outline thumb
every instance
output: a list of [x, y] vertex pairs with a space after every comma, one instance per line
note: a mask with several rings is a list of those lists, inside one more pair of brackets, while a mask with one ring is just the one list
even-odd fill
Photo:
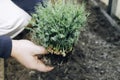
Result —
[[37, 46], [33, 49], [37, 49], [33, 51], [36, 51], [32, 54], [36, 55], [41, 54], [43, 55], [48, 53], [46, 49], [42, 46], [40, 46], [34, 45]]

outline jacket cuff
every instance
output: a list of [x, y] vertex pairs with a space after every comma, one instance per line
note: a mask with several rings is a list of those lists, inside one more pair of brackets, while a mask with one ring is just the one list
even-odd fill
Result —
[[10, 37], [6, 36], [0, 36], [0, 57], [3, 58], [7, 59], [8, 58], [11, 56], [12, 46], [12, 39]]

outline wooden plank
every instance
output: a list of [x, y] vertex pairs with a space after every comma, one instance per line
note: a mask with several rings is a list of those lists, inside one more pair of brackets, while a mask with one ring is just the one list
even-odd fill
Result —
[[117, 5], [116, 11], [115, 15], [120, 19], [120, 0], [118, 0]]
[[[109, 6], [108, 12], [110, 15], [118, 17], [120, 20], [120, 0], [112, 0], [112, 4], [110, 6], [109, 3], [111, 0], [100, 0], [107, 5], [109, 5], [108, 8]], [[111, 7], [111, 11], [110, 9]]]
[[113, 0], [112, 2], [112, 6], [111, 15], [115, 15], [116, 14], [117, 4], [118, 0]]
[[4, 80], [4, 59], [1, 59], [0, 57], [0, 80]]
[[109, 3], [107, 9], [108, 14], [111, 15], [112, 5], [113, 0], [109, 0]]
[[113, 20], [111, 16], [107, 14], [105, 10], [101, 8], [95, 0], [90, 0], [91, 2], [91, 4], [92, 2], [95, 10], [95, 8], [99, 10], [100, 10], [100, 11], [106, 18], [113, 27], [115, 27], [115, 28], [120, 34], [120, 27], [116, 22], [114, 19]]
[[111, 15], [118, 17], [120, 20], [120, 0], [113, 0], [112, 6]]
[[108, 5], [109, 1], [110, 0], [100, 0], [107, 5]]

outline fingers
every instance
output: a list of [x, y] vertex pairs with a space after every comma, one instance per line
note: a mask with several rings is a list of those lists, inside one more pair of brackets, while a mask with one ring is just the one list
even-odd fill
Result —
[[36, 70], [44, 72], [47, 72], [53, 70], [54, 67], [47, 66], [41, 62], [40, 61], [37, 65]]
[[54, 67], [51, 67], [46, 65], [40, 60], [35, 57], [36, 58], [32, 58], [30, 62], [29, 61], [30, 64], [28, 68], [42, 72], [46, 72], [50, 71], [54, 69]]
[[[35, 66], [35, 70], [43, 72], [47, 72], [53, 70], [54, 67], [46, 66], [42, 61], [38, 60], [37, 56], [35, 59], [34, 57], [35, 61], [34, 60], [35, 64], [34, 62]], [[37, 46], [37, 48], [35, 49], [37, 49], [35, 54], [33, 55], [43, 54], [41, 55], [48, 54], [47, 50], [43, 47], [41, 46]]]

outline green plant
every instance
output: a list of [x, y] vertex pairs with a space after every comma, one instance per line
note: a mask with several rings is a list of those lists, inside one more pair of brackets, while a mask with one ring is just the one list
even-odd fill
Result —
[[87, 20], [87, 14], [88, 14], [85, 10], [85, 5], [83, 4], [81, 5], [73, 4], [70, 2], [64, 3], [66, 2], [60, 1], [62, 2], [56, 2], [55, 4], [49, 3], [51, 2], [46, 3], [46, 7], [39, 5], [36, 7], [36, 11], [33, 15], [32, 13], [33, 21], [31, 21], [32, 26], [35, 26], [32, 28], [30, 28], [32, 37], [32, 40], [38, 44], [44, 46], [49, 52], [54, 54], [66, 56], [65, 55], [74, 49], [73, 48], [73, 47], [77, 41], [80, 33], [81, 28], [84, 27], [85, 24]]

